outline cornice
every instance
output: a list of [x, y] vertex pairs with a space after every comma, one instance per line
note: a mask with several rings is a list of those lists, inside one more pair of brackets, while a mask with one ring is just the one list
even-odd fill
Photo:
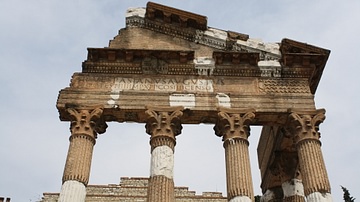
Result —
[[314, 75], [314, 67], [313, 63], [317, 63], [317, 56], [304, 58], [299, 55], [291, 64], [298, 62], [304, 61], [303, 65], [296, 65], [288, 66], [289, 60], [281, 64], [275, 61], [260, 61], [260, 53], [248, 52], [224, 51], [214, 51], [212, 58], [194, 58], [194, 51], [168, 50], [152, 50], [130, 49], [98, 48], [88, 48], [88, 55], [87, 60], [82, 63], [82, 73], [111, 74], [133, 74], [138, 75], [142, 74], [157, 75], [174, 75], [203, 76], [223, 76], [246, 77], [273, 78], [307, 78], [311, 79]]
[[148, 2], [147, 5], [146, 9], [145, 18], [153, 20], [157, 20], [162, 21], [167, 23], [180, 24], [181, 27], [191, 27], [196, 29], [205, 30], [207, 29], [207, 17], [193, 13], [174, 8], [166, 6], [152, 2]]
[[330, 50], [325, 49], [304, 43], [284, 38], [281, 43], [280, 49], [282, 56], [280, 61], [284, 67], [295, 68], [300, 66], [310, 68], [311, 72], [309, 78], [309, 82], [311, 91], [314, 95], [321, 78], [324, 69], [327, 61], [330, 54]]

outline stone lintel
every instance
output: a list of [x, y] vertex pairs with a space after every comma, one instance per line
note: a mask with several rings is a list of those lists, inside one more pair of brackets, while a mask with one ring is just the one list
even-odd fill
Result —
[[[110, 105], [106, 103], [107, 100], [102, 101], [104, 104], [104, 109], [103, 116], [105, 121], [127, 122], [131, 122], [146, 123], [146, 116], [145, 112], [146, 110], [142, 102], [139, 104], [133, 103], [133, 105], [127, 104], [121, 105], [113, 104], [115, 105]], [[198, 124], [202, 123], [209, 124], [215, 124], [218, 116], [217, 117], [218, 112], [215, 105], [213, 106], [196, 107], [193, 109], [188, 108], [184, 110], [184, 114], [181, 119], [183, 124]], [[257, 109], [256, 113], [256, 117], [251, 125], [285, 124], [289, 115], [286, 109], [277, 108], [271, 110], [263, 107]], [[69, 121], [70, 119], [67, 113], [66, 109], [62, 103], [58, 103], [57, 106], [60, 116], [60, 121]], [[139, 97], [128, 98], [130, 99], [143, 99], [140, 95]], [[254, 99], [258, 102], [262, 103], [261, 99]], [[69, 100], [68, 97], [62, 101]], [[151, 97], [147, 99], [156, 99]], [[214, 102], [216, 99], [214, 95]], [[122, 96], [126, 98], [126, 95]], [[253, 107], [256, 105], [252, 105]], [[82, 102], [81, 100], [78, 101]]]
[[196, 29], [205, 30], [207, 29], [207, 17], [178, 9], [159, 4], [152, 2], [148, 2], [147, 4], [145, 18], [153, 20], [154, 19], [158, 19], [162, 20], [166, 23], [187, 23], [183, 26], [187, 27], [191, 27]]

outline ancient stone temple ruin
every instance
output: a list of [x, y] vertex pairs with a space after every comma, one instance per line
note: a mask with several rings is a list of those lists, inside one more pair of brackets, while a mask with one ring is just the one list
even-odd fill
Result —
[[[43, 201], [136, 201], [159, 202], [190, 201], [218, 201], [249, 202], [254, 200], [248, 145], [249, 129], [251, 125], [263, 126], [262, 132], [258, 144], [258, 160], [261, 176], [262, 201], [328, 202], [332, 200], [329, 181], [321, 149], [319, 126], [325, 119], [325, 110], [315, 108], [314, 96], [329, 55], [331, 51], [285, 38], [278, 43], [266, 43], [251, 38], [245, 34], [208, 27], [207, 17], [181, 10], [150, 2], [144, 8], [128, 9], [126, 17], [126, 25], [106, 48], [88, 48], [88, 56], [82, 65], [82, 71], [73, 75], [69, 86], [60, 91], [57, 103], [61, 121], [69, 121], [71, 130], [70, 143], [62, 181], [63, 183], [59, 194], [44, 193]], [[122, 178], [121, 184], [104, 186], [88, 185], [93, 149], [98, 134], [106, 132], [107, 122], [137, 122], [146, 124], [145, 132], [150, 135], [151, 161], [149, 178]], [[222, 138], [225, 155], [227, 192], [224, 197], [219, 193], [204, 193], [198, 196], [185, 188], [175, 187], [173, 171], [176, 136], [181, 135], [183, 124], [201, 124], [214, 124], [214, 134]]]

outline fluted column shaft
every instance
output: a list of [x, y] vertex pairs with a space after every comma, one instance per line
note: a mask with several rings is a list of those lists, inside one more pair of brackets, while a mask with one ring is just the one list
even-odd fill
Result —
[[223, 137], [223, 144], [225, 151], [227, 186], [227, 193], [228, 201], [235, 202], [251, 202], [254, 198], [250, 163], [248, 147], [249, 144], [247, 139], [249, 135], [249, 124], [255, 116], [253, 110], [247, 111], [240, 111], [223, 108], [221, 108], [218, 114], [219, 118], [214, 128], [216, 135]]
[[63, 184], [60, 193], [58, 202], [74, 202], [85, 201], [86, 193], [86, 187], [89, 181], [91, 162], [92, 161], [93, 147], [96, 141], [97, 132], [105, 132], [106, 124], [105, 124], [100, 128], [96, 122], [100, 117], [102, 113], [103, 109], [87, 110], [82, 110], [68, 109], [68, 113], [72, 119], [70, 127], [71, 132], [70, 141], [67, 157], [62, 180]]
[[[317, 195], [316, 192], [320, 193], [324, 193], [330, 195], [330, 184], [328, 178], [326, 169], [320, 146], [320, 142], [315, 140], [305, 140], [297, 144], [299, 156], [299, 162], [301, 171], [306, 174], [303, 175], [304, 187], [304, 191], [306, 196], [313, 194]], [[324, 200], [312, 200], [315, 201], [330, 201], [324, 198]]]
[[180, 118], [182, 115], [182, 107], [171, 107], [167, 108], [149, 108], [146, 112], [148, 119], [146, 125], [146, 132], [151, 136], [150, 140], [151, 150], [151, 165], [148, 192], [148, 202], [175, 202], [174, 183], [173, 178], [174, 156], [174, 149], [176, 142], [175, 136], [180, 134], [182, 128]]
[[320, 133], [318, 132], [320, 123], [322, 123], [325, 119], [325, 110], [317, 110], [313, 112], [292, 112], [289, 117], [291, 121], [290, 125], [292, 125], [295, 136], [295, 140], [298, 153], [300, 171], [302, 175], [303, 182], [304, 188], [304, 192], [308, 202], [327, 202], [332, 201], [332, 197], [330, 193], [331, 189], [321, 149], [320, 137]]

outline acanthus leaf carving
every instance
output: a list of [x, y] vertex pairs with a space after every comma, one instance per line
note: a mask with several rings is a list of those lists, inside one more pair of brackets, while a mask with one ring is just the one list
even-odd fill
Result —
[[106, 131], [107, 125], [103, 119], [102, 116], [103, 112], [103, 108], [96, 108], [92, 110], [85, 109], [81, 109], [69, 108], [66, 110], [71, 118], [70, 130], [72, 135], [86, 135], [95, 139], [97, 138], [97, 133], [103, 133]]
[[229, 139], [238, 138], [246, 140], [250, 134], [250, 129], [249, 125], [253, 120], [255, 118], [255, 114], [253, 109], [241, 112], [234, 110], [222, 108], [219, 112], [218, 115], [218, 120], [214, 128], [216, 136], [223, 137], [223, 141], [225, 141]]
[[319, 126], [325, 119], [325, 110], [323, 109], [322, 109], [310, 112], [298, 112], [294, 111], [290, 113], [289, 118], [288, 130], [292, 132], [294, 134], [295, 142], [298, 143], [303, 140], [310, 139], [319, 140], [321, 136], [319, 130]]
[[160, 136], [166, 136], [175, 139], [175, 135], [176, 136], [180, 134], [182, 129], [180, 116], [181, 117], [183, 115], [183, 111], [182, 113], [183, 108], [181, 107], [175, 107], [177, 108], [171, 107], [173, 108], [169, 108], [159, 109], [149, 108], [145, 112], [148, 116], [149, 117], [146, 124], [146, 132], [153, 137]]

